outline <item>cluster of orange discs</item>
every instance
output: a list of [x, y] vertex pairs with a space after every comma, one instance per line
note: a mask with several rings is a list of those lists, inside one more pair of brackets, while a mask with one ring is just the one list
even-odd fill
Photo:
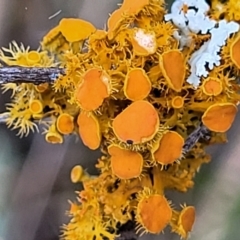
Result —
[[[83, 190], [78, 193], [78, 203], [71, 202], [69, 213], [71, 221], [63, 227], [62, 238], [66, 240], [115, 239], [119, 234], [119, 227], [131, 221], [137, 224], [136, 232], [141, 234], [147, 232], [159, 234], [168, 226], [183, 238], [188, 238], [195, 219], [195, 207], [184, 205], [180, 208], [174, 207], [165, 195], [166, 189], [173, 189], [184, 193], [194, 185], [193, 179], [202, 164], [210, 161], [210, 156], [203, 150], [207, 145], [226, 141], [225, 133], [231, 126], [235, 118], [240, 97], [239, 91], [240, 87], [237, 79], [240, 75], [240, 36], [238, 32], [229, 37], [219, 53], [221, 64], [210, 69], [207, 76], [200, 76], [200, 85], [194, 86], [187, 81], [192, 69], [189, 64], [190, 57], [212, 36], [208, 33], [189, 33], [190, 44], [181, 48], [176, 33], [181, 32], [173, 22], [165, 21], [164, 17], [167, 12], [163, 0], [125, 0], [121, 6], [109, 16], [106, 30], [96, 29], [92, 24], [84, 20], [69, 18], [62, 19], [59, 24], [45, 35], [41, 43], [41, 50], [37, 51], [16, 47], [6, 50], [13, 54], [11, 58], [1, 51], [0, 57], [10, 65], [33, 66], [60, 66], [65, 69], [65, 75], [59, 76], [53, 85], [43, 84], [36, 86], [30, 84], [14, 85], [8, 84], [3, 88], [13, 90], [14, 101], [7, 108], [9, 115], [6, 123], [15, 129], [19, 128], [21, 136], [26, 134], [35, 127], [36, 120], [45, 125], [45, 140], [50, 143], [63, 143], [65, 135], [78, 133], [84, 145], [93, 150], [100, 148], [102, 154], [96, 166], [100, 172], [99, 176], [90, 176], [79, 164], [72, 169], [71, 178], [74, 183], [82, 182]], [[211, 138], [197, 143], [188, 153], [183, 150], [186, 139], [201, 123], [210, 131]], [[217, 9], [209, 9], [208, 16], [218, 20]], [[182, 9], [187, 9], [187, 5], [183, 4]]]

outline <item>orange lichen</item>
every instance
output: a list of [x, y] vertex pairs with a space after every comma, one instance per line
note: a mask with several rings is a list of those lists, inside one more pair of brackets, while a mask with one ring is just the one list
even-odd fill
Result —
[[78, 86], [75, 95], [76, 100], [79, 104], [81, 108], [87, 111], [91, 111], [95, 110], [101, 106], [105, 98], [109, 97], [110, 93], [111, 86], [110, 85], [110, 78], [105, 72], [98, 68], [93, 68], [91, 69], [90, 69], [83, 75], [81, 84]]
[[49, 85], [48, 83], [42, 83], [40, 84], [35, 86], [35, 88], [39, 93], [43, 93], [44, 92], [48, 89]]
[[170, 224], [172, 228], [172, 231], [175, 232], [181, 236], [182, 238], [187, 239], [189, 235], [189, 234], [192, 230], [193, 225], [195, 221], [195, 208], [192, 206], [186, 206], [184, 205], [182, 210], [180, 212], [175, 210], [173, 210], [173, 215]]
[[178, 222], [179, 230], [178, 228], [179, 233], [183, 238], [187, 238], [188, 237], [188, 233], [192, 231], [192, 228], [195, 221], [195, 208], [192, 206], [187, 206], [189, 207], [184, 207], [180, 213], [179, 220], [178, 218]]
[[153, 146], [152, 153], [154, 160], [162, 165], [166, 165], [171, 164], [175, 161], [181, 157], [183, 145], [184, 145], [184, 141], [183, 137], [176, 132], [174, 131], [169, 131], [163, 135], [161, 139], [156, 142]]
[[238, 69], [240, 69], [240, 34], [234, 41], [230, 47], [230, 55], [231, 59]]
[[[98, 148], [102, 151], [97, 165], [99, 176], [90, 177], [79, 164], [71, 170], [71, 180], [75, 183], [82, 182], [83, 189], [77, 193], [77, 203], [71, 203], [69, 214], [71, 219], [63, 228], [62, 240], [83, 239], [110, 240], [117, 239], [126, 223], [137, 221], [139, 230], [158, 234], [169, 224], [173, 231], [186, 239], [192, 228], [195, 217], [195, 207], [185, 207], [179, 211], [172, 209], [165, 196], [167, 190], [186, 192], [194, 186], [194, 178], [201, 165], [210, 161], [210, 156], [204, 151], [208, 144], [226, 141], [226, 133], [235, 117], [240, 99], [240, 86], [239, 82], [240, 70], [240, 39], [237, 23], [230, 22], [227, 28], [231, 34], [224, 34], [225, 46], [209, 49], [208, 44], [213, 34], [226, 27], [224, 21], [217, 20], [211, 31], [194, 31], [194, 25], [187, 24], [192, 33], [184, 32], [173, 12], [166, 15], [167, 11], [163, 0], [123, 0], [121, 7], [112, 14], [108, 21], [108, 29], [98, 30], [90, 23], [79, 19], [64, 19], [44, 37], [40, 48], [34, 51], [12, 42], [9, 47], [0, 49], [0, 63], [3, 70], [12, 66], [50, 68], [52, 81], [47, 84], [38, 85], [30, 83], [8, 83], [3, 86], [3, 90], [12, 92], [12, 102], [6, 106], [6, 112], [0, 114], [1, 120], [14, 130], [18, 130], [18, 135], [23, 136], [38, 128], [38, 122], [46, 127], [44, 132], [46, 141], [52, 143], [63, 143], [65, 134], [79, 134], [84, 144], [94, 150]], [[210, 8], [205, 17], [216, 17], [229, 19], [229, 11], [220, 9], [216, 14]], [[183, 3], [176, 7], [186, 15], [198, 11]], [[205, 65], [204, 53], [209, 54], [208, 50], [218, 55]], [[202, 124], [208, 128], [209, 135], [204, 138], [205, 131]], [[216, 0], [212, 5], [217, 10]], [[233, 4], [238, 1], [227, 0]], [[226, 7], [227, 3], [218, 5]]]
[[174, 34], [173, 34], [175, 30], [173, 25], [169, 22], [162, 22], [158, 24], [157, 24], [155, 28], [156, 30], [159, 34], [157, 34], [157, 43], [161, 50], [161, 52], [166, 49], [169, 49], [169, 45], [172, 44], [170, 45], [175, 44], [173, 43], [177, 41], [173, 37]]
[[123, 149], [116, 145], [111, 145], [108, 147], [108, 151], [111, 156], [110, 160], [111, 162], [111, 168], [114, 175], [121, 179], [129, 179], [139, 177], [142, 171], [143, 163], [143, 158], [141, 154], [140, 153], [129, 150]]
[[209, 13], [211, 18], [215, 20], [219, 20], [222, 19], [222, 15], [223, 17], [226, 13], [226, 8], [225, 4], [217, 0], [213, 0], [211, 3], [211, 11]]
[[62, 34], [66, 39], [69, 42], [76, 42], [81, 41], [85, 39], [91, 35], [97, 29], [89, 22], [81, 19], [69, 18], [64, 18], [60, 21], [59, 25], [59, 29]]
[[166, 198], [162, 195], [155, 193], [151, 194], [146, 194], [146, 196], [143, 195], [140, 200], [137, 207], [137, 221], [140, 225], [139, 226], [139, 230], [143, 229], [145, 232], [149, 232], [155, 234], [157, 234], [161, 232], [167, 225], [170, 221], [172, 216], [172, 210]]
[[73, 167], [71, 171], [70, 177], [72, 182], [75, 183], [82, 182], [90, 179], [90, 176], [86, 173], [81, 165], [77, 165]]
[[133, 101], [141, 100], [147, 97], [151, 90], [151, 83], [148, 77], [145, 72], [142, 68], [134, 68], [129, 71], [126, 77], [124, 84], [124, 93], [127, 98]]
[[105, 53], [106, 44], [105, 39], [106, 41], [107, 32], [104, 30], [98, 30], [100, 29], [96, 30], [90, 37], [89, 35], [89, 47], [98, 53], [101, 51], [104, 51]]
[[59, 26], [57, 26], [53, 28], [46, 34], [45, 35], [43, 38], [42, 44], [45, 45], [47, 45], [55, 39], [57, 38], [60, 33], [60, 29]]
[[128, 14], [132, 14], [134, 15], [138, 13], [140, 11], [146, 6], [150, 3], [150, 0], [140, 0], [136, 1], [128, 0], [124, 0], [122, 5], [121, 8], [122, 10]]
[[224, 5], [225, 14], [226, 14], [225, 18], [229, 21], [234, 21], [239, 22], [240, 20], [240, 6], [238, 1], [234, 0], [229, 0], [225, 3], [226, 2], [222, 2], [226, 5]]
[[173, 108], [178, 109], [182, 108], [184, 104], [184, 98], [180, 96], [175, 96], [172, 100], [171, 104]]
[[70, 209], [68, 210], [69, 214], [73, 214], [77, 212], [77, 211], [81, 209], [81, 208], [78, 204], [74, 203], [69, 200], [70, 201], [68, 201], [70, 205]]
[[135, 28], [137, 29], [134, 29], [131, 41], [133, 47], [133, 51], [136, 55], [143, 56], [147, 56], [152, 54], [156, 52], [157, 48], [157, 45], [155, 32], [147, 31], [143, 29], [139, 28]]
[[43, 48], [47, 49], [51, 51], [57, 51], [61, 50], [64, 51], [69, 49], [69, 45], [67, 41], [62, 34], [61, 34], [59, 25], [49, 31], [44, 37], [42, 43], [41, 43]]
[[90, 36], [89, 37], [89, 43], [90, 45], [94, 45], [94, 41], [99, 40], [101, 40], [105, 38], [107, 34], [108, 33], [104, 30], [98, 29]]
[[134, 102], [125, 109], [118, 115], [116, 117], [113, 121], [112, 126], [113, 126], [113, 130], [118, 139], [124, 142], [131, 141], [135, 144], [143, 143], [152, 139], [157, 132], [159, 128], [159, 117], [157, 112], [153, 106], [148, 102], [143, 100], [139, 100]]
[[94, 115], [95, 114], [91, 113], [81, 112], [78, 117], [77, 122], [79, 126], [79, 133], [82, 140], [84, 144], [93, 150], [97, 149], [100, 145], [101, 139], [101, 135], [100, 128], [98, 120]]
[[37, 51], [30, 51], [29, 53], [28, 51], [27, 58], [28, 62], [33, 64], [35, 63], [39, 63], [39, 62], [41, 59], [40, 53]]
[[43, 105], [41, 101], [36, 99], [34, 100], [32, 100], [29, 105], [29, 107], [30, 111], [34, 114], [38, 114], [42, 112], [43, 110]]
[[76, 166], [72, 168], [71, 172], [71, 176], [70, 177], [72, 182], [74, 183], [81, 182], [81, 180], [80, 180], [83, 173], [83, 169], [82, 166], [78, 165], [76, 165]]
[[204, 113], [202, 117], [202, 121], [205, 126], [210, 130], [216, 132], [226, 132], [231, 126], [235, 118], [237, 111], [237, 106], [231, 103], [216, 103], [209, 107]]
[[54, 123], [53, 125], [51, 125], [49, 129], [48, 128], [47, 132], [45, 136], [45, 140], [49, 143], [56, 144], [62, 144], [63, 142], [63, 137], [56, 129], [56, 127]]
[[181, 12], [182, 10], [185, 15], [189, 9], [188, 5], [187, 4], [183, 4], [181, 10]]
[[186, 69], [185, 64], [184, 57], [181, 51], [176, 49], [174, 50], [170, 50], [163, 53], [160, 57], [159, 61], [160, 67], [165, 78], [169, 86], [169, 87], [178, 92], [180, 92], [184, 82]]
[[134, 2], [130, 0], [125, 0], [120, 8], [114, 11], [110, 16], [107, 22], [108, 30], [108, 37], [110, 40], [114, 38], [114, 32], [117, 32], [121, 27], [125, 25], [124, 22], [127, 22], [128, 24], [132, 21], [129, 17], [137, 14], [147, 5], [149, 4], [149, 0], [142, 0], [135, 2]]
[[73, 132], [74, 128], [74, 120], [72, 116], [70, 114], [66, 113], [63, 113], [59, 115], [57, 119], [56, 126], [58, 131], [63, 134], [69, 134]]
[[203, 81], [202, 86], [202, 91], [208, 96], [216, 96], [220, 94], [222, 92], [223, 88], [222, 83], [219, 79], [211, 77], [209, 77]]
[[120, 26], [120, 25], [123, 20], [123, 12], [121, 8], [116, 10], [109, 16], [111, 17], [109, 17], [107, 22], [108, 30], [108, 38], [111, 40], [114, 36], [114, 32], [117, 31]]
[[61, 135], [57, 133], [50, 133], [50, 132], [46, 134], [45, 139], [48, 143], [55, 144], [61, 144], [63, 143], [63, 139]]

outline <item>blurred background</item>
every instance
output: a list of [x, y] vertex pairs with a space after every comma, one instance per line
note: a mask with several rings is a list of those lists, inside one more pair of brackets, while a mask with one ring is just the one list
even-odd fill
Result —
[[[93, 152], [89, 150], [73, 137], [66, 138], [64, 144], [58, 146], [47, 144], [41, 134], [32, 134], [26, 138], [20, 139], [15, 136], [16, 132], [8, 130], [3, 123], [0, 127], [0, 240], [59, 240], [60, 225], [69, 221], [64, 212], [69, 208], [68, 199], [75, 200], [75, 190], [79, 190], [81, 186], [72, 184], [69, 177], [71, 168], [78, 163], [84, 166], [91, 174], [95, 174], [94, 165], [99, 155], [98, 151]], [[191, 239], [196, 240], [240, 240], [240, 234], [240, 146], [240, 117], [239, 115], [228, 134], [229, 144], [215, 146], [208, 149], [212, 156], [211, 163], [203, 166], [196, 178], [195, 188], [184, 194], [172, 192], [167, 192], [167, 197], [178, 207], [180, 202], [196, 206], [197, 217]], [[39, 42], [49, 29], [57, 25], [60, 19], [64, 17], [78, 17], [90, 21], [98, 28], [104, 28], [109, 13], [116, 9], [121, 0], [0, 0], [0, 47], [6, 47], [13, 40], [35, 49], [39, 46]], [[176, 235], [170, 234], [168, 230], [158, 236], [145, 235], [139, 239], [152, 240], [156, 239], [167, 240], [176, 240], [180, 238]], [[9, 94], [0, 95], [0, 112], [4, 111], [6, 102], [9, 102]], [[60, 13], [52, 18], [55, 13]]]

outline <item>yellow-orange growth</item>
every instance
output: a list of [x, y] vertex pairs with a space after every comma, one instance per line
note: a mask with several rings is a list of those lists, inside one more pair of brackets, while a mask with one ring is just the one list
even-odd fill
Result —
[[163, 165], [171, 164], [178, 159], [179, 159], [182, 153], [182, 149], [184, 144], [184, 140], [182, 136], [176, 132], [174, 131], [170, 131], [166, 133], [165, 133], [160, 140], [156, 143], [156, 147], [152, 149], [153, 154], [153, 158], [159, 163]]
[[140, 153], [125, 149], [123, 149], [116, 145], [111, 145], [108, 147], [108, 151], [111, 156], [111, 167], [113, 174], [115, 174], [118, 178], [123, 179], [129, 179], [137, 177], [139, 177], [142, 171], [143, 163], [143, 158], [141, 154]]
[[100, 128], [98, 120], [94, 115], [95, 114], [91, 113], [81, 112], [78, 117], [77, 122], [79, 126], [79, 133], [82, 140], [84, 144], [93, 150], [97, 149], [100, 145], [101, 141], [101, 135]]
[[179, 50], [169, 50], [160, 55], [159, 61], [160, 67], [165, 78], [169, 86], [169, 87], [178, 92], [180, 92], [182, 88], [183, 82], [184, 84], [185, 75], [186, 69], [185, 71], [186, 65], [185, 67], [184, 57], [181, 51]]
[[133, 144], [143, 143], [152, 139], [157, 132], [159, 128], [159, 118], [158, 114], [153, 105], [148, 102], [143, 100], [139, 100], [132, 103], [118, 115], [116, 117], [113, 121], [112, 126], [113, 126], [113, 130], [118, 139], [124, 142], [126, 142], [129, 140], [133, 141]]
[[166, 226], [170, 221], [172, 216], [172, 210], [167, 200], [164, 196], [157, 194], [152, 194], [154, 195], [147, 196], [141, 200], [138, 204], [137, 209], [138, 222], [142, 225], [145, 231], [150, 233], [157, 234], [161, 232]]
[[129, 71], [126, 77], [124, 84], [124, 93], [127, 98], [133, 101], [140, 100], [141, 100], [147, 97], [151, 90], [151, 83], [147, 75], [143, 69], [141, 68], [134, 68]]
[[202, 121], [205, 126], [210, 130], [216, 132], [226, 132], [231, 126], [235, 118], [237, 111], [237, 106], [231, 103], [217, 103], [212, 105], [204, 112], [204, 113], [202, 117]]
[[76, 90], [75, 97], [81, 108], [87, 111], [91, 111], [95, 110], [101, 106], [105, 98], [109, 97], [110, 91], [110, 78], [105, 72], [98, 68], [94, 68], [90, 69], [83, 75], [81, 84], [80, 84]]

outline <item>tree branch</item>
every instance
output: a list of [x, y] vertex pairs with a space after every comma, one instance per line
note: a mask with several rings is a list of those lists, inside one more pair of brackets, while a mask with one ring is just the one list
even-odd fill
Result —
[[188, 153], [198, 141], [202, 138], [206, 140], [208, 140], [210, 139], [209, 130], [201, 123], [188, 137], [185, 142], [185, 143], [183, 147], [183, 153]]
[[43, 83], [52, 83], [61, 75], [65, 75], [65, 70], [62, 68], [53, 67], [49, 68], [31, 67], [12, 66], [8, 66], [8, 67], [5, 66], [0, 68], [0, 84], [13, 83], [32, 83], [37, 85]]

